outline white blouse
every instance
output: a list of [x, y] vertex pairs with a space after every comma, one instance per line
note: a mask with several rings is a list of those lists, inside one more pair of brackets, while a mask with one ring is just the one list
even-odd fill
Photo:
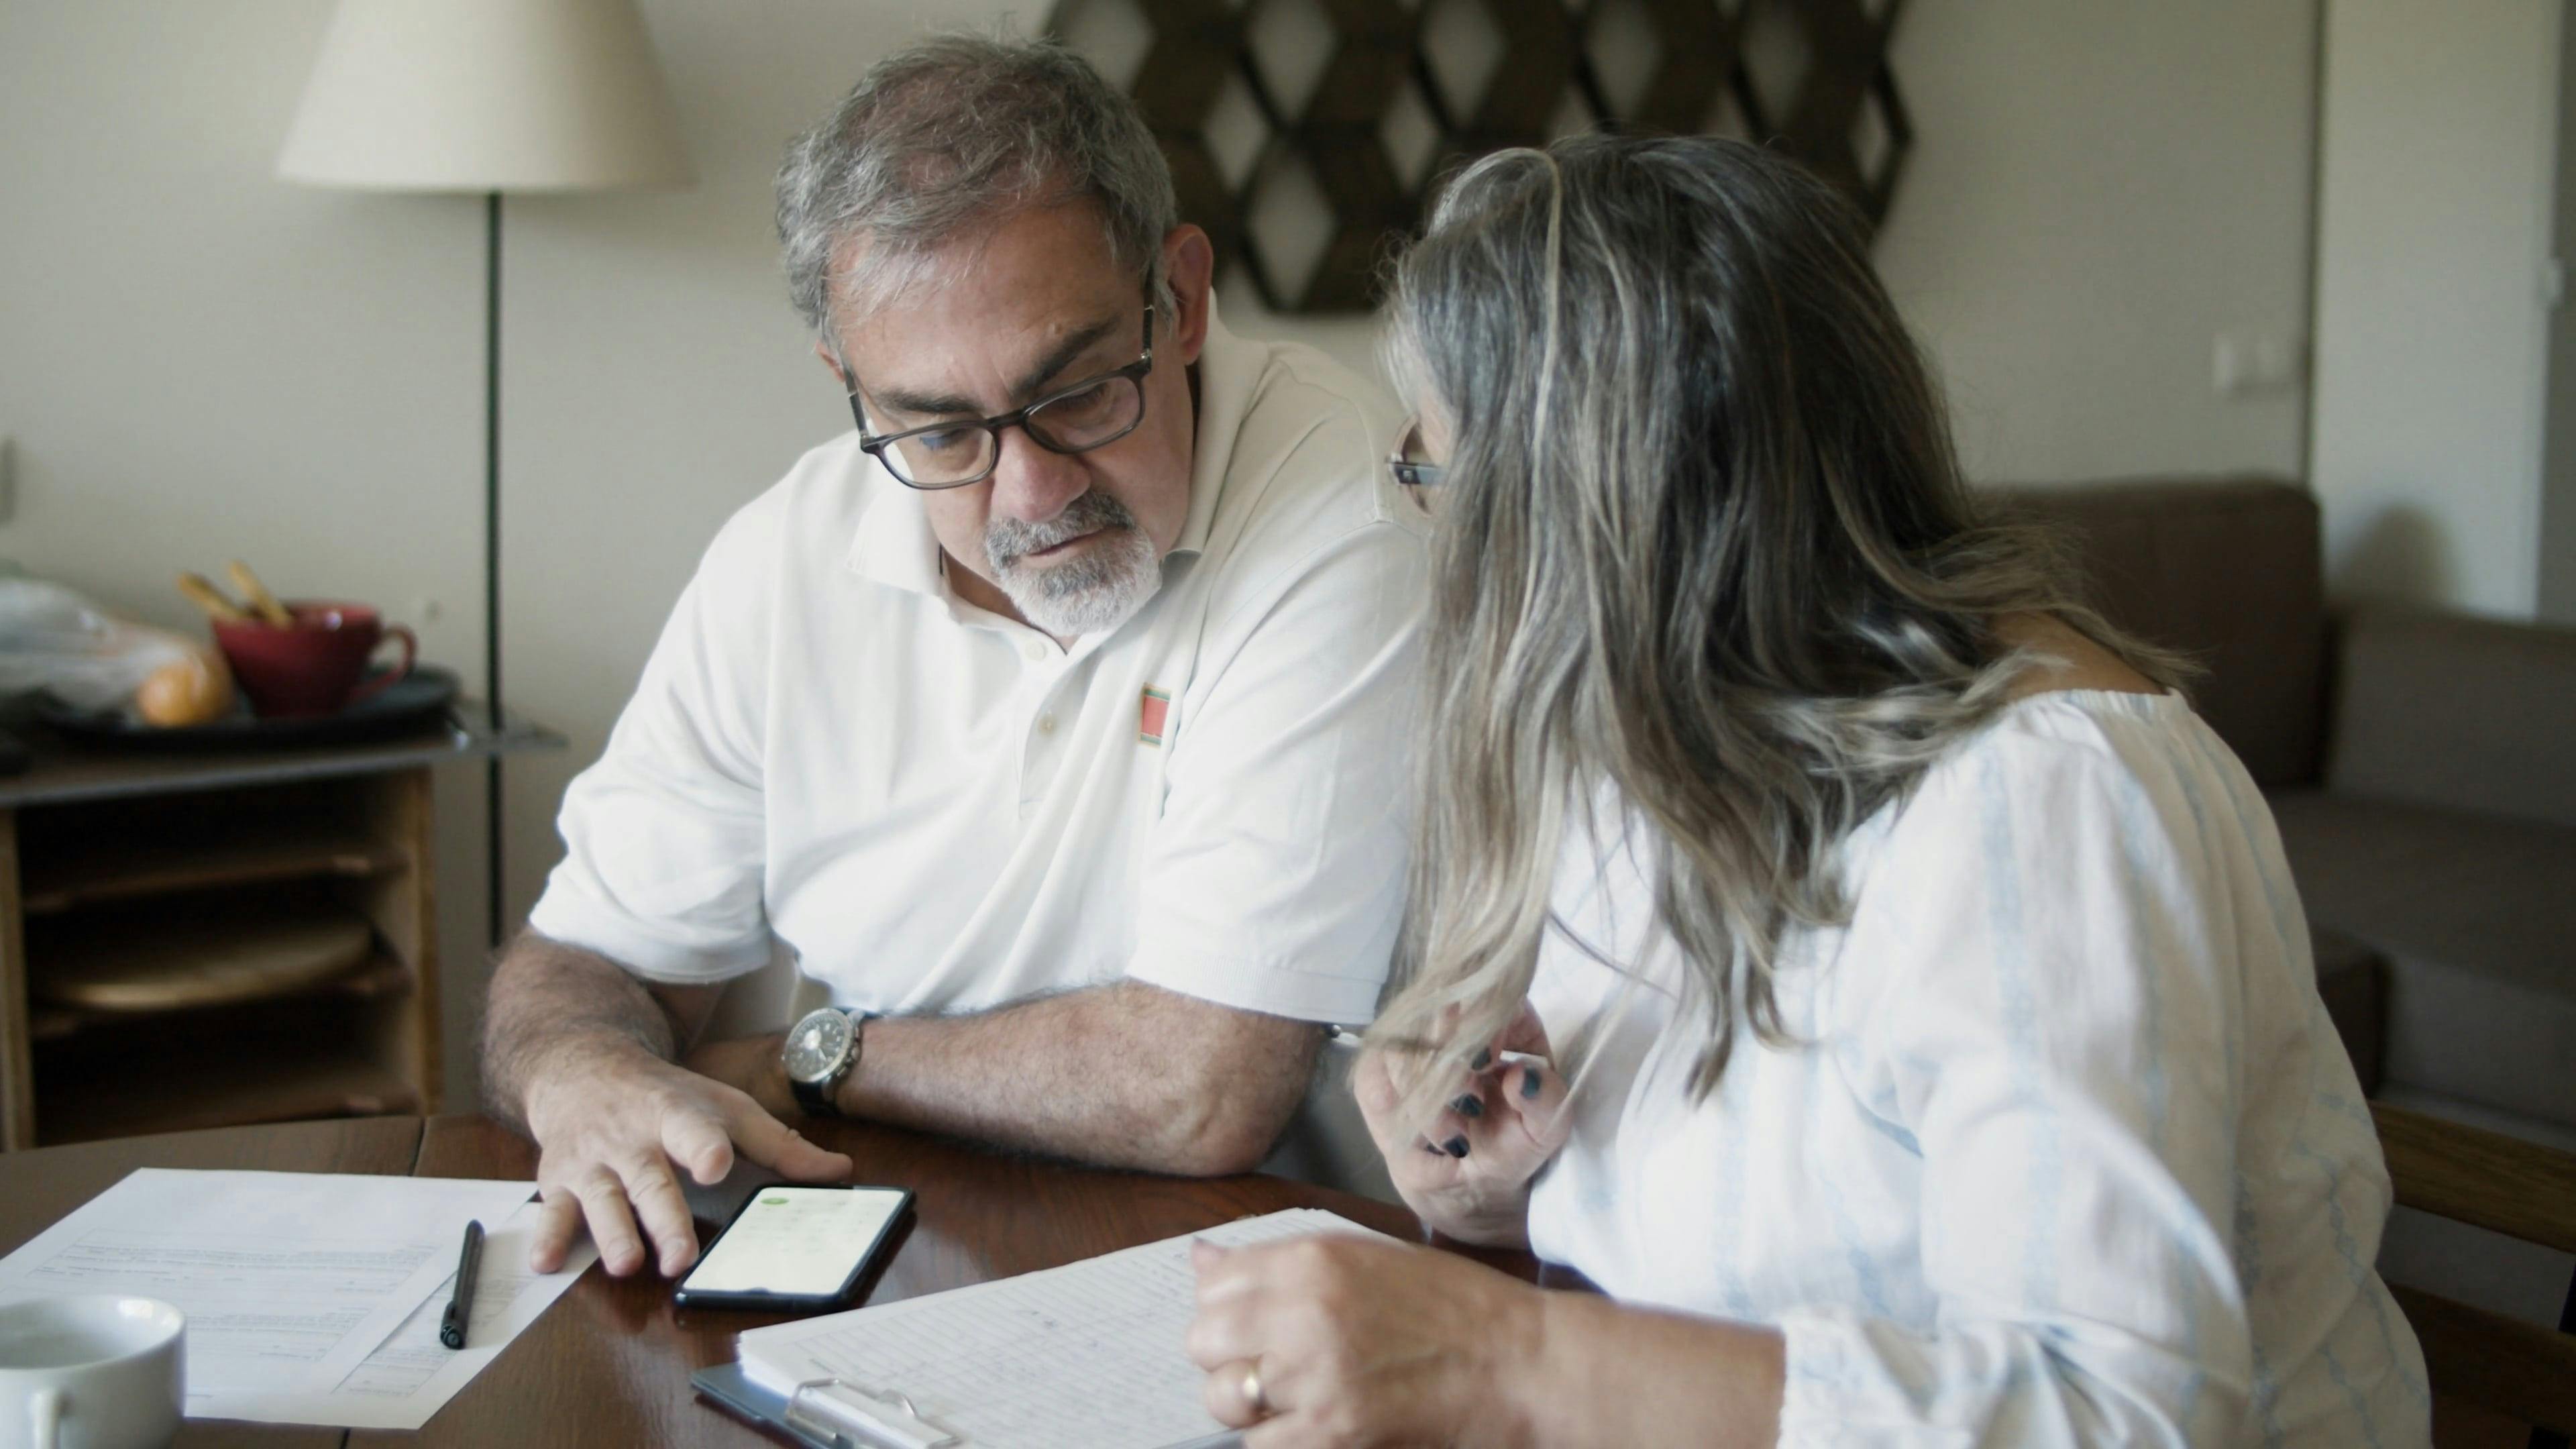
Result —
[[[2356, 1078], [2317, 993], [2303, 914], [2267, 807], [2243, 768], [2179, 697], [2067, 691], [2029, 696], [1927, 773], [1916, 792], [1854, 834], [1842, 852], [1852, 923], [1789, 940], [1777, 996], [1796, 1044], [1770, 1049], [1743, 1037], [1712, 1099], [1694, 1105], [1686, 1082], [1706, 1029], [1676, 1009], [1676, 951], [1653, 923], [1653, 883], [1622, 827], [1572, 832], [1533, 998], [1561, 1052], [1590, 1017], [1606, 1017], [1576, 1080], [1572, 1139], [1535, 1186], [1533, 1246], [1624, 1300], [1776, 1325], [1787, 1343], [1781, 1445], [2425, 1445], [2430, 1410], [2419, 1346], [2373, 1266], [2391, 1188]], [[1635, 973], [1636, 990], [1590, 956], [1578, 940]]]

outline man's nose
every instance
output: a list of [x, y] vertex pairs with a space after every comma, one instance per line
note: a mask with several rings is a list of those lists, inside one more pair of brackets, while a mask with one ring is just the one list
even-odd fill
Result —
[[1041, 523], [1053, 518], [1090, 487], [1088, 476], [1076, 458], [1041, 447], [1020, 427], [1003, 431], [992, 479], [991, 512], [1020, 522]]

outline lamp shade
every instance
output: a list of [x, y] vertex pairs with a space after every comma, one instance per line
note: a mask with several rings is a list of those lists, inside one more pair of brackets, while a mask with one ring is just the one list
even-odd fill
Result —
[[693, 179], [650, 39], [632, 0], [340, 0], [279, 160], [280, 178], [312, 185], [402, 191], [522, 192], [685, 185]]

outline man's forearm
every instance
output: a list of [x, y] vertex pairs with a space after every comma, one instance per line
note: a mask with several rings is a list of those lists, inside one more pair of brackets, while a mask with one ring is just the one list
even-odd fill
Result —
[[1197, 1174], [1238, 1172], [1257, 1165], [1301, 1101], [1325, 1030], [1316, 1024], [1234, 1010], [1144, 985], [1122, 982], [1030, 1001], [972, 1016], [885, 1018], [867, 1023], [859, 1066], [843, 1084], [839, 1103], [845, 1114], [984, 1140], [1104, 1164]]
[[528, 1089], [534, 1082], [578, 1068], [583, 1061], [640, 1053], [672, 1061], [678, 1044], [673, 1016], [642, 982], [605, 958], [525, 931], [509, 947], [496, 968], [489, 989], [481, 1059], [487, 1107], [497, 1115], [525, 1129]]

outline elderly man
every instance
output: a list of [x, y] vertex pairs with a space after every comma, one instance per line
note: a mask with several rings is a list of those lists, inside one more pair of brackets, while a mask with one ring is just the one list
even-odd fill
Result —
[[[1235, 339], [1214, 318], [1209, 239], [1177, 220], [1166, 166], [1134, 108], [1079, 60], [1047, 44], [949, 37], [885, 60], [789, 156], [779, 178], [779, 226], [792, 290], [858, 429], [816, 449], [721, 530], [683, 594], [603, 755], [568, 791], [559, 822], [569, 853], [493, 978], [484, 1051], [489, 1093], [541, 1146], [539, 1267], [558, 1261], [585, 1218], [611, 1272], [685, 1270], [697, 1251], [676, 1171], [711, 1183], [741, 1154], [792, 1177], [828, 1180], [851, 1170], [779, 1121], [800, 1111], [863, 1117], [1107, 1164], [1214, 1174], [1257, 1164], [1301, 1099], [1327, 1026], [1372, 1016], [1403, 906], [1408, 695], [1425, 572], [1418, 517], [1385, 480], [1393, 410], [1376, 388], [1309, 351]], [[761, 967], [782, 946], [833, 1001], [780, 1035], [694, 1046], [724, 982]]]

